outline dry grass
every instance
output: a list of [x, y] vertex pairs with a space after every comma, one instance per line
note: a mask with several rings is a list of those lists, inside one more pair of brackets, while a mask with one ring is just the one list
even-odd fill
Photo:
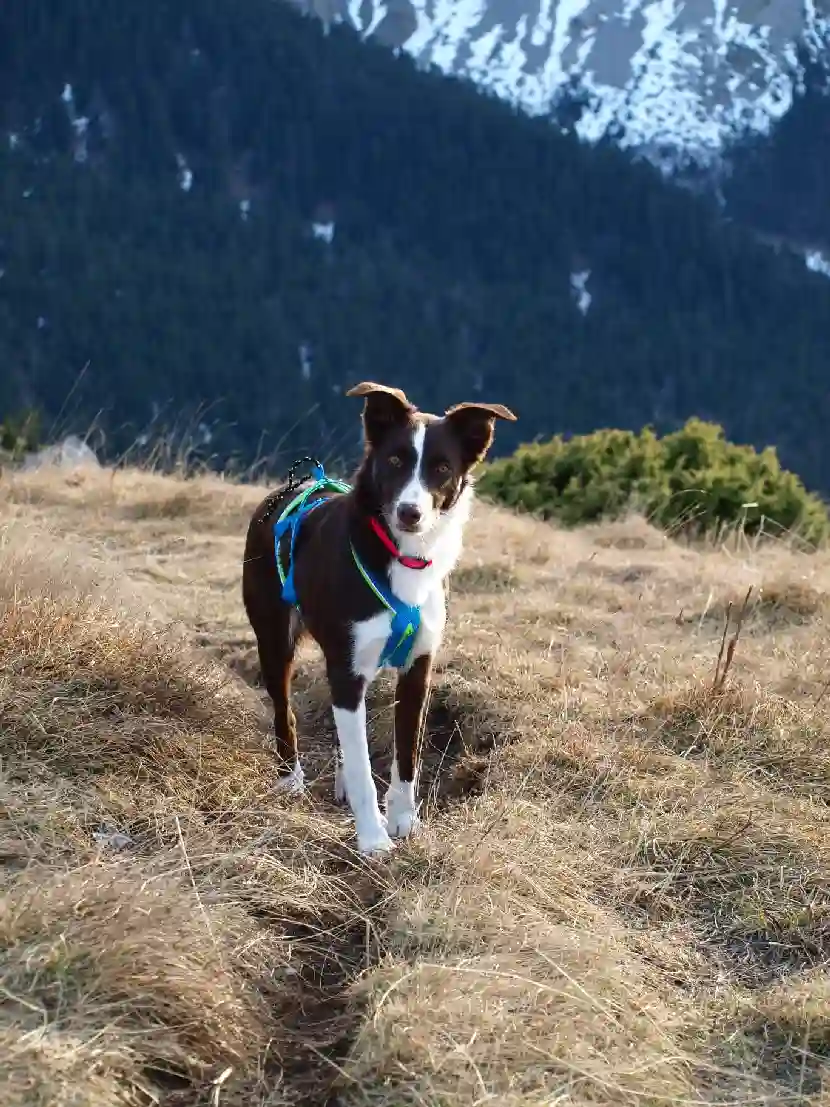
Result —
[[[297, 694], [312, 794], [300, 802], [274, 794], [267, 717], [240, 595], [240, 560], [247, 517], [263, 491], [204, 476], [187, 482], [136, 471], [3, 475], [0, 494], [0, 1031], [4, 1107], [108, 1107], [112, 1105], [417, 1107], [830, 1103], [830, 666], [830, 556], [799, 554], [783, 543], [701, 549], [671, 543], [638, 519], [568, 533], [480, 505], [451, 599], [451, 627], [431, 708], [425, 780], [429, 814], [424, 833], [381, 864], [355, 855], [349, 818], [330, 804], [333, 770], [330, 717], [318, 659], [311, 648], [302, 657]], [[753, 589], [730, 672], [722, 687], [713, 684], [725, 610]], [[377, 771], [387, 772], [391, 684], [383, 679], [371, 697]]]

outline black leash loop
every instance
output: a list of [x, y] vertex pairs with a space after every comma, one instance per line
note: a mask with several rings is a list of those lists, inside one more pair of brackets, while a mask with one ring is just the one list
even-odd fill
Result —
[[[297, 460], [290, 466], [284, 485], [278, 492], [274, 493], [267, 498], [265, 508], [258, 522], [264, 522], [268, 520], [275, 510], [279, 502], [298, 489], [305, 479], [311, 476], [314, 468], [319, 470], [323, 468], [321, 464], [315, 457], [305, 456]], [[307, 463], [310, 467], [310, 471], [306, 471], [305, 475], [299, 478], [295, 476], [297, 470]]]

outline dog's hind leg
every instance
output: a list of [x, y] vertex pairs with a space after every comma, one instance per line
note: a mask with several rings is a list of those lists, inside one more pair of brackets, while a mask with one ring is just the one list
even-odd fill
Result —
[[265, 505], [261, 505], [248, 527], [243, 563], [242, 588], [244, 607], [256, 638], [262, 676], [273, 705], [279, 787], [291, 791], [302, 791], [304, 786], [303, 774], [298, 757], [296, 721], [290, 702], [291, 685], [295, 653], [298, 643], [304, 632], [302, 621], [296, 608], [284, 602], [274, 554], [273, 533], [269, 516], [263, 513]]
[[298, 754], [296, 719], [290, 703], [291, 685], [295, 652], [301, 628], [297, 611], [279, 599], [275, 599], [266, 618], [251, 619], [256, 638], [262, 674], [274, 710], [274, 728], [278, 766], [278, 787], [293, 792], [301, 792], [304, 788], [304, 777]]

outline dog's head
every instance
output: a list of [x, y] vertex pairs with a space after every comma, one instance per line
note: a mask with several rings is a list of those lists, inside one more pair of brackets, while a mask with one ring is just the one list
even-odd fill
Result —
[[346, 395], [365, 397], [363, 419], [366, 450], [363, 474], [370, 487], [376, 510], [382, 514], [393, 533], [400, 537], [407, 534], [427, 534], [445, 514], [457, 504], [467, 486], [470, 470], [483, 459], [492, 443], [496, 418], [515, 421], [516, 416], [503, 405], [474, 402], [455, 405], [440, 416], [419, 412], [402, 391], [372, 382], [363, 382], [348, 391]]

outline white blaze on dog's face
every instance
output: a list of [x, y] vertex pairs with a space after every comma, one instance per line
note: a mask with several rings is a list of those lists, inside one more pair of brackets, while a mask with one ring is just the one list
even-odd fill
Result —
[[406, 535], [427, 535], [459, 500], [467, 485], [469, 470], [484, 457], [492, 441], [496, 418], [515, 420], [514, 414], [500, 404], [458, 404], [440, 417], [416, 411], [401, 391], [367, 382], [351, 390], [348, 395], [365, 395], [364, 424], [372, 485], [379, 508], [391, 530], [399, 539]]
[[407, 481], [390, 507], [389, 524], [398, 533], [426, 533], [432, 529], [439, 516], [439, 509], [434, 495], [427, 485], [427, 477], [424, 471], [424, 450], [427, 432], [427, 424], [419, 421], [413, 427], [411, 433], [411, 447], [407, 451], [411, 460]]

